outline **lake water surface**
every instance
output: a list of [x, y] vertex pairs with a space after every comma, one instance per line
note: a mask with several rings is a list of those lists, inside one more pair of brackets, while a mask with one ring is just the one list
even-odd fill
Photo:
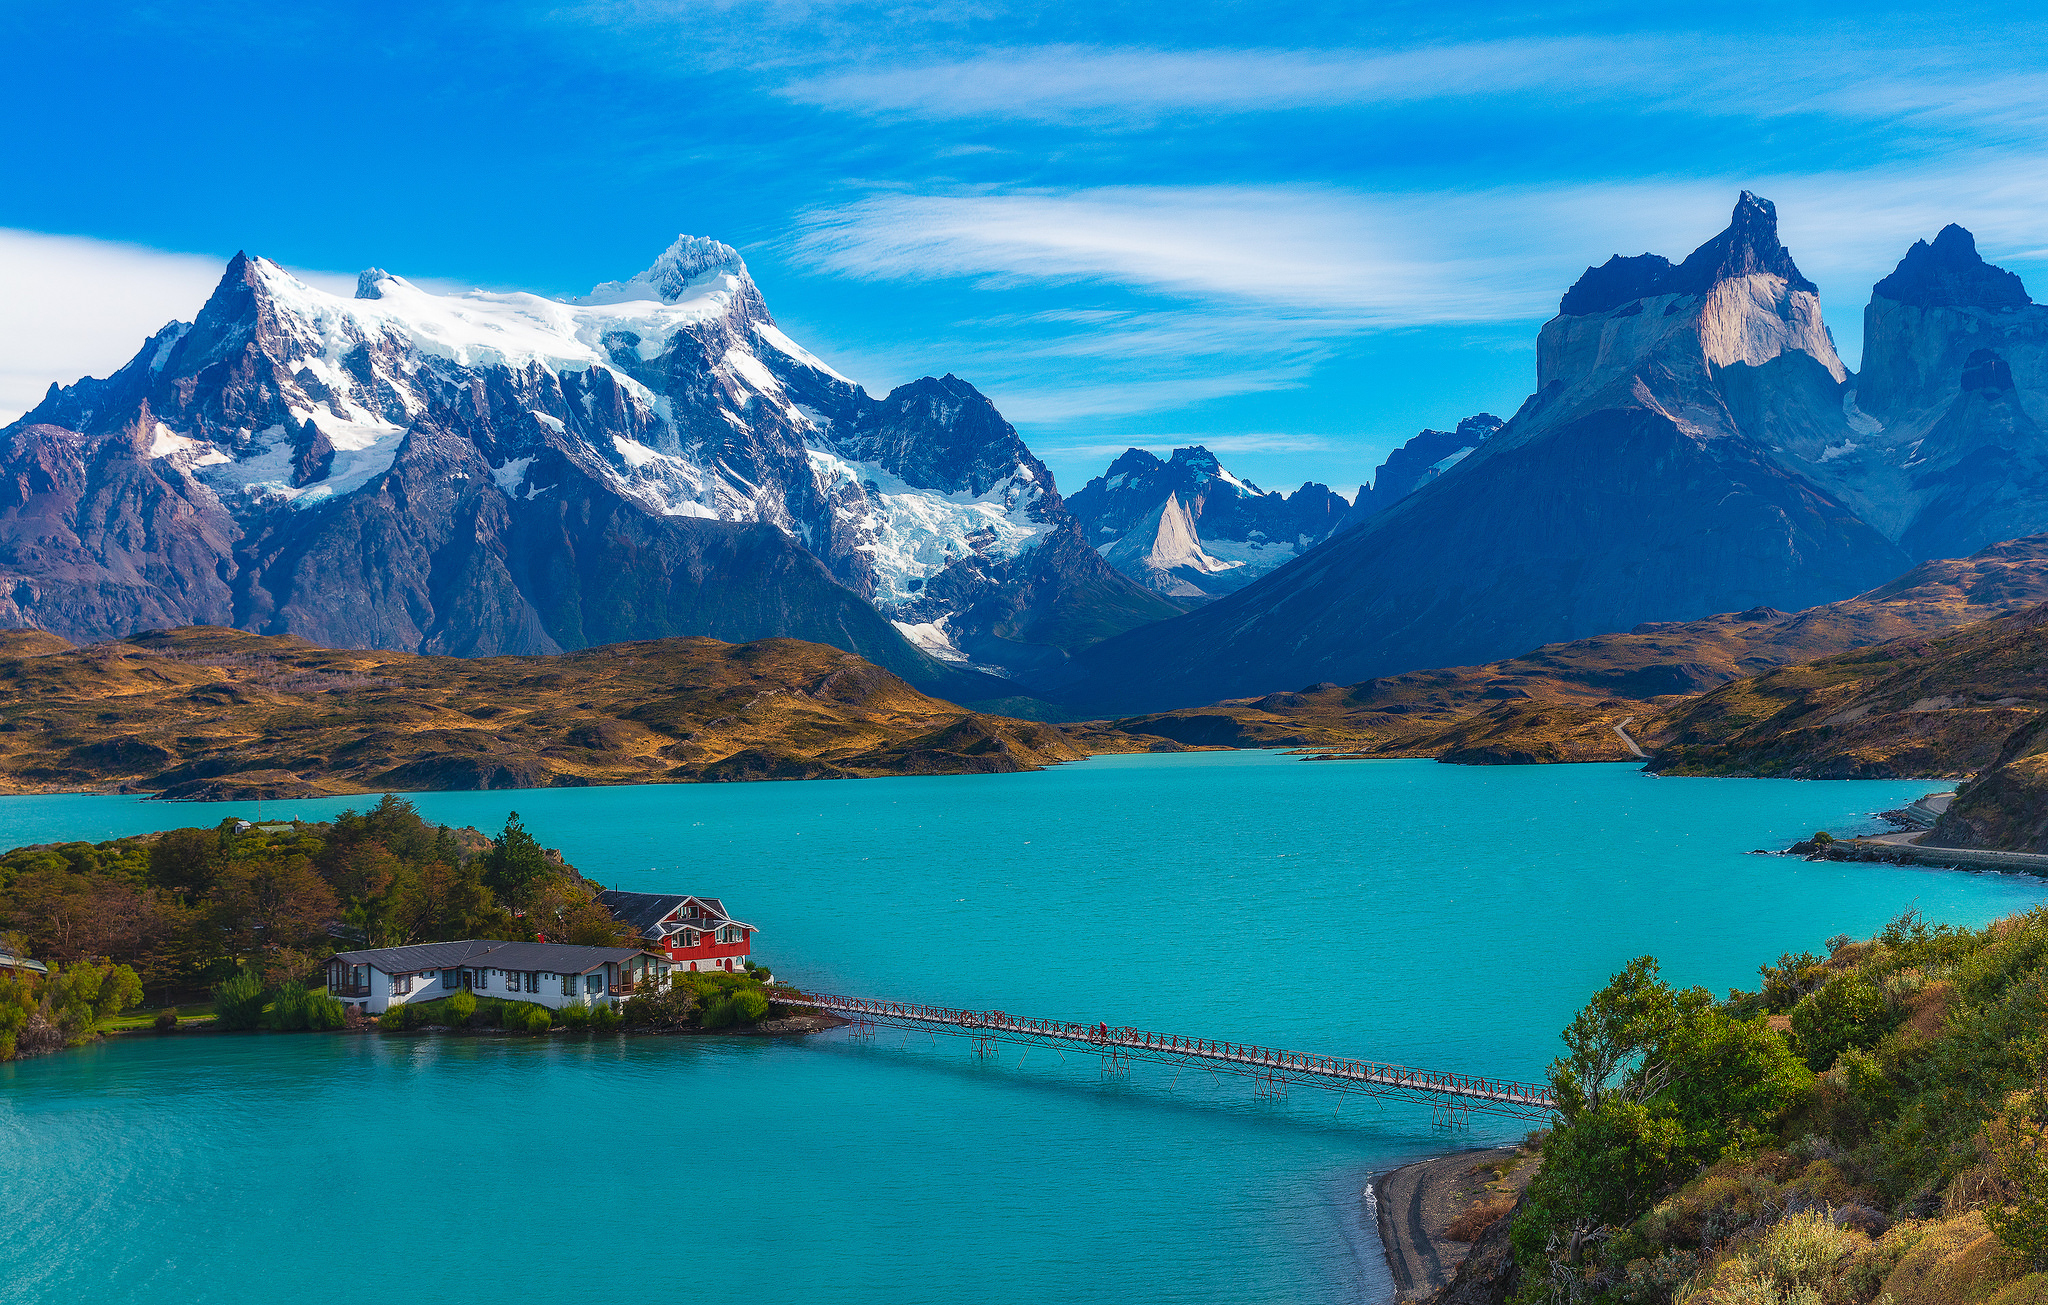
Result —
[[[607, 1301], [724, 1296], [755, 1302], [1379, 1302], [1392, 1293], [1359, 1193], [1369, 1173], [1411, 1157], [1515, 1137], [1528, 1125], [1486, 1120], [1456, 1139], [1431, 1130], [1428, 1109], [1298, 1088], [1287, 1101], [1257, 1099], [1247, 1081], [1141, 1065], [1113, 1080], [1085, 1055], [975, 1058], [965, 1040], [885, 1033], [880, 1038], [527, 1040], [329, 1035], [137, 1036], [0, 1068], [0, 1301]], [[1842, 932], [1866, 936], [1903, 908], [1974, 926], [2048, 897], [2038, 879], [1747, 855], [1819, 829], [1860, 830], [1931, 784], [1655, 779], [1623, 766], [1464, 768], [1425, 762], [1307, 763], [1267, 752], [1108, 757], [1031, 775], [416, 795], [430, 819], [495, 829], [515, 807], [536, 836], [607, 885], [716, 894], [759, 930], [756, 953], [786, 977], [831, 990], [1139, 1027], [1528, 1079], [1540, 1078], [1563, 1022], [1626, 959], [1656, 953], [1673, 981], [1721, 989], [1753, 981], [1757, 964]], [[0, 847], [213, 822], [254, 808], [62, 797], [0, 799]], [[322, 817], [355, 801], [265, 803], [263, 817]]]

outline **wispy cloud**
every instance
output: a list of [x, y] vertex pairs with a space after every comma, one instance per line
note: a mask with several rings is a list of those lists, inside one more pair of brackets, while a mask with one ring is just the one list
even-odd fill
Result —
[[930, 120], [973, 119], [1101, 126], [1145, 126], [1166, 117], [1389, 107], [1448, 101], [1490, 101], [1535, 97], [1578, 106], [1606, 99], [1634, 109], [1773, 119], [1807, 113], [1868, 120], [1976, 120], [2021, 131], [2039, 124], [2048, 106], [2040, 69], [2016, 68], [2027, 42], [1943, 47], [1902, 31], [1895, 38], [1826, 43], [1824, 55], [1810, 38], [1773, 53], [1771, 41], [1743, 34], [1627, 34], [1431, 43], [1391, 49], [1173, 49], [1040, 44], [983, 51], [965, 57], [894, 60], [870, 51], [870, 66], [806, 73], [778, 88], [786, 100], [832, 111]]
[[1973, 227], [1988, 250], [2018, 253], [2038, 244], [2039, 214], [2048, 202], [2048, 160], [1981, 156], [1938, 168], [1894, 168], [1802, 176], [1696, 179], [1370, 194], [1324, 186], [1134, 187], [931, 195], [881, 193], [803, 215], [794, 253], [814, 267], [861, 279], [929, 280], [964, 277], [995, 289], [1014, 284], [1094, 282], [1205, 304], [1207, 318], [1091, 323], [1091, 327], [1162, 333], [1162, 339], [1219, 338], [1231, 329], [1230, 313], [1249, 305], [1293, 316], [1256, 318], [1260, 334], [1284, 324], [1298, 336], [1426, 324], [1515, 320], [1547, 316], [1578, 271], [1617, 252], [1659, 251], [1678, 258], [1720, 229], [1738, 188], [1754, 188], [1779, 202], [1783, 235], [1808, 274], [1859, 296], [1902, 255], [1907, 245], [1953, 220]]

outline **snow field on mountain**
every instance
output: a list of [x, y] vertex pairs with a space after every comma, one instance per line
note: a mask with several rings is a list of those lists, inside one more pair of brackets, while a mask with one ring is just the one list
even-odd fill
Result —
[[1036, 487], [1015, 477], [997, 483], [981, 496], [914, 487], [874, 463], [851, 461], [819, 440], [807, 452], [820, 489], [828, 495], [842, 486], [852, 486], [863, 506], [851, 510], [863, 537], [853, 546], [869, 555], [876, 572], [875, 603], [886, 608], [909, 600], [916, 592], [909, 582], [927, 580], [955, 560], [976, 554], [997, 559], [1013, 558], [1040, 543], [1049, 526], [1029, 519], [1029, 507], [1037, 501]]

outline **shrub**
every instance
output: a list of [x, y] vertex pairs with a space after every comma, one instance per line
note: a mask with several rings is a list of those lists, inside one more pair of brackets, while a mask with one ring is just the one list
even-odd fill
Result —
[[341, 1000], [322, 994], [311, 995], [305, 1008], [306, 1028], [313, 1030], [332, 1030], [344, 1027], [347, 1023], [347, 1010]]
[[593, 1033], [607, 1033], [614, 1032], [621, 1026], [622, 1018], [619, 1012], [609, 1003], [600, 1003], [591, 1008], [589, 1020], [590, 1028]]
[[309, 1024], [309, 1008], [312, 998], [303, 983], [295, 980], [286, 983], [278, 991], [264, 1021], [270, 1028], [289, 1031], [306, 1029]]
[[168, 1007], [159, 1012], [154, 1022], [155, 1029], [168, 1031], [178, 1026], [178, 1015], [175, 1007]]
[[406, 1004], [389, 1007], [379, 1018], [378, 1025], [382, 1031], [403, 1031], [423, 1025], [428, 1021], [425, 1007]]
[[454, 1027], [459, 1027], [468, 1023], [477, 1010], [477, 1000], [473, 994], [463, 990], [440, 1002], [440, 1014], [447, 1024]]
[[212, 995], [217, 1018], [217, 1027], [224, 1029], [248, 1029], [257, 1027], [262, 1015], [265, 995], [261, 981], [255, 972], [244, 969], [214, 987]]
[[513, 1003], [503, 1003], [498, 1013], [501, 1027], [509, 1032], [528, 1033], [546, 1033], [552, 1025], [551, 1015], [546, 1008], [534, 1003], [517, 1002]]
[[584, 1031], [590, 1027], [591, 1007], [580, 1000], [562, 1008], [559, 1013], [564, 1025], [573, 1031]]
[[1790, 1020], [1807, 1064], [1816, 1071], [1827, 1071], [1845, 1049], [1872, 1046], [1888, 1032], [1891, 1024], [1890, 1008], [1879, 988], [1865, 976], [1855, 972], [1836, 975], [1800, 1001], [1791, 1011]]
[[1517, 1198], [1512, 1194], [1504, 1193], [1477, 1201], [1448, 1225], [1443, 1234], [1447, 1239], [1469, 1243], [1477, 1241], [1484, 1232], [1511, 1211]]
[[1998, 1239], [2018, 1261], [2031, 1270], [2048, 1270], [2048, 1096], [2039, 1091], [2013, 1094], [2004, 1113], [1985, 1128], [1992, 1160], [2009, 1201], [1985, 1212], [1986, 1222]]

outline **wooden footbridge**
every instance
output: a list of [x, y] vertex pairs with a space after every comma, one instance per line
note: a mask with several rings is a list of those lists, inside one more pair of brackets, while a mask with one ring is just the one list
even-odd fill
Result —
[[878, 1026], [969, 1036], [979, 1054], [991, 1054], [998, 1042], [1099, 1054], [1105, 1074], [1123, 1074], [1134, 1060], [1233, 1072], [1253, 1079], [1259, 1095], [1284, 1095], [1291, 1083], [1429, 1103], [1436, 1123], [1457, 1127], [1470, 1110], [1544, 1121], [1555, 1111], [1555, 1102], [1546, 1086], [1361, 1060], [1118, 1027], [1019, 1017], [996, 1011], [973, 1011], [901, 1002], [779, 990], [770, 994], [774, 1003], [816, 1010], [852, 1022], [857, 1034], [870, 1034]]

